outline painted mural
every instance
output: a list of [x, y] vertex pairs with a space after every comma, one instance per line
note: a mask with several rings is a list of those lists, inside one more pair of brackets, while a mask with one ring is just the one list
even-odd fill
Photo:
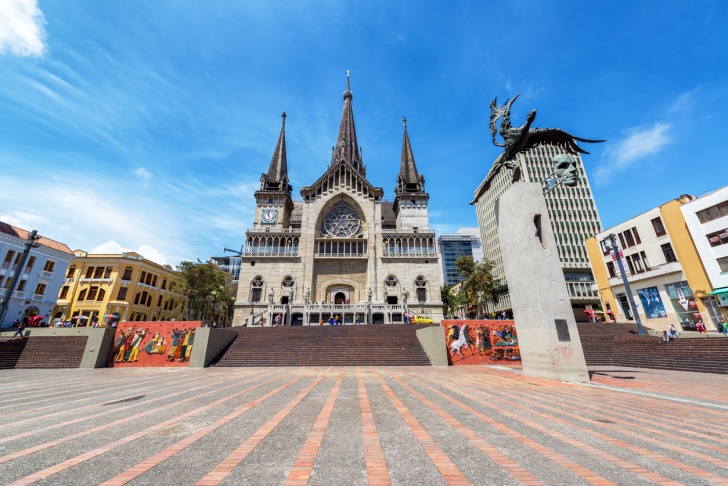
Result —
[[108, 362], [108, 367], [168, 367], [187, 366], [194, 344], [195, 330], [201, 326], [201, 321], [135, 321], [133, 322], [120, 322], [116, 330], [113, 343]]
[[520, 365], [521, 358], [515, 324], [514, 320], [443, 320], [441, 324], [445, 333], [448, 349], [449, 363], [453, 365], [476, 365], [491, 364]]

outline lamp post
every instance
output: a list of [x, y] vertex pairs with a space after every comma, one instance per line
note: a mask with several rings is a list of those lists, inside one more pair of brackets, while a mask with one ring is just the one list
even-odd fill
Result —
[[620, 249], [617, 245], [616, 240], [616, 235], [612, 233], [602, 241], [610, 241], [606, 246], [606, 248], [611, 251], [618, 266], [630, 307], [634, 315], [638, 330], [638, 334], [642, 335], [646, 334], [641, 321], [631, 290], [620, 254]]

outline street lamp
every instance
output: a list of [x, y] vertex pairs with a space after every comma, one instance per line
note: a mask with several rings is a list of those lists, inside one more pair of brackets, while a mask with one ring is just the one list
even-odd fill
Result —
[[602, 241], [606, 243], [608, 240], [610, 244], [605, 244], [606, 249], [611, 251], [614, 259], [617, 263], [623, 283], [630, 307], [635, 317], [638, 330], [638, 334], [642, 335], [646, 334], [644, 329], [632, 295], [631, 288], [628, 281], [620, 253], [621, 249], [617, 246], [616, 239], [616, 235], [612, 233]]

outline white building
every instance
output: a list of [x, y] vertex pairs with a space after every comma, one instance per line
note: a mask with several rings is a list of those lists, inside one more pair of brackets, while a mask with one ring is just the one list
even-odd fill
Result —
[[281, 315], [285, 324], [306, 325], [337, 315], [346, 323], [402, 323], [403, 314], [408, 310], [427, 315], [437, 322], [442, 318], [439, 269], [434, 230], [429, 229], [428, 206], [429, 196], [425, 189], [425, 178], [417, 170], [405, 122], [402, 149], [393, 202], [384, 201], [384, 189], [374, 186], [366, 177], [366, 168], [356, 134], [352, 105], [352, 95], [347, 80], [342, 117], [336, 142], [331, 154], [319, 154], [330, 159], [323, 172], [312, 184], [301, 189], [301, 200], [293, 201], [289, 181], [285, 137], [285, 113], [279, 138], [268, 171], [261, 175], [261, 187], [255, 194], [256, 210], [252, 227], [247, 232], [243, 249], [233, 325], [254, 324], [270, 324], [273, 316]]
[[707, 276], [687, 228], [681, 209], [692, 200], [692, 196], [684, 195], [601, 232], [586, 242], [597, 284], [605, 311], [612, 312], [617, 320], [624, 322], [634, 320], [617, 262], [608, 249], [609, 244], [606, 240], [610, 234], [616, 235], [617, 243], [622, 252], [623, 262], [637, 310], [644, 325], [654, 329], [667, 329], [670, 323], [681, 325], [684, 330], [695, 330], [697, 322], [702, 320], [708, 328], [715, 328], [721, 319], [715, 297], [711, 295]]
[[728, 319], [728, 186], [725, 186], [682, 205], [681, 209], [686, 223], [712, 287], [710, 295], [717, 299], [723, 319]]
[[[75, 254], [64, 244], [42, 236], [37, 241], [39, 246], [31, 249], [23, 271], [10, 299], [7, 312], [0, 323], [0, 327], [10, 327], [16, 321], [28, 320], [37, 316], [37, 320], [48, 323], [60, 289], [65, 279], [65, 273]], [[22, 257], [29, 232], [0, 221], [0, 298], [4, 298], [9, 290], [13, 277]]]

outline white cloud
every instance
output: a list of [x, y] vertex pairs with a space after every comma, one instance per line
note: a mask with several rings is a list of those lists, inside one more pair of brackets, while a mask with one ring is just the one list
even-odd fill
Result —
[[3, 0], [0, 10], [0, 55], [5, 54], [20, 56], [42, 56], [45, 51], [45, 18], [36, 0]]
[[124, 247], [114, 240], [110, 240], [87, 252], [91, 254], [116, 254], [133, 251], [140, 254], [146, 259], [158, 264], [163, 265], [168, 264], [166, 257], [157, 249], [150, 245], [144, 244], [140, 245], [138, 249], [134, 250]]
[[596, 170], [597, 182], [606, 182], [618, 173], [637, 168], [643, 163], [659, 152], [671, 142], [670, 135], [672, 124], [659, 122], [648, 128], [634, 128], [627, 131], [626, 137], [606, 145], [602, 164]]
[[134, 170], [132, 174], [142, 180], [142, 183], [145, 188], [149, 188], [149, 184], [152, 178], [152, 174], [146, 168], [140, 167]]

